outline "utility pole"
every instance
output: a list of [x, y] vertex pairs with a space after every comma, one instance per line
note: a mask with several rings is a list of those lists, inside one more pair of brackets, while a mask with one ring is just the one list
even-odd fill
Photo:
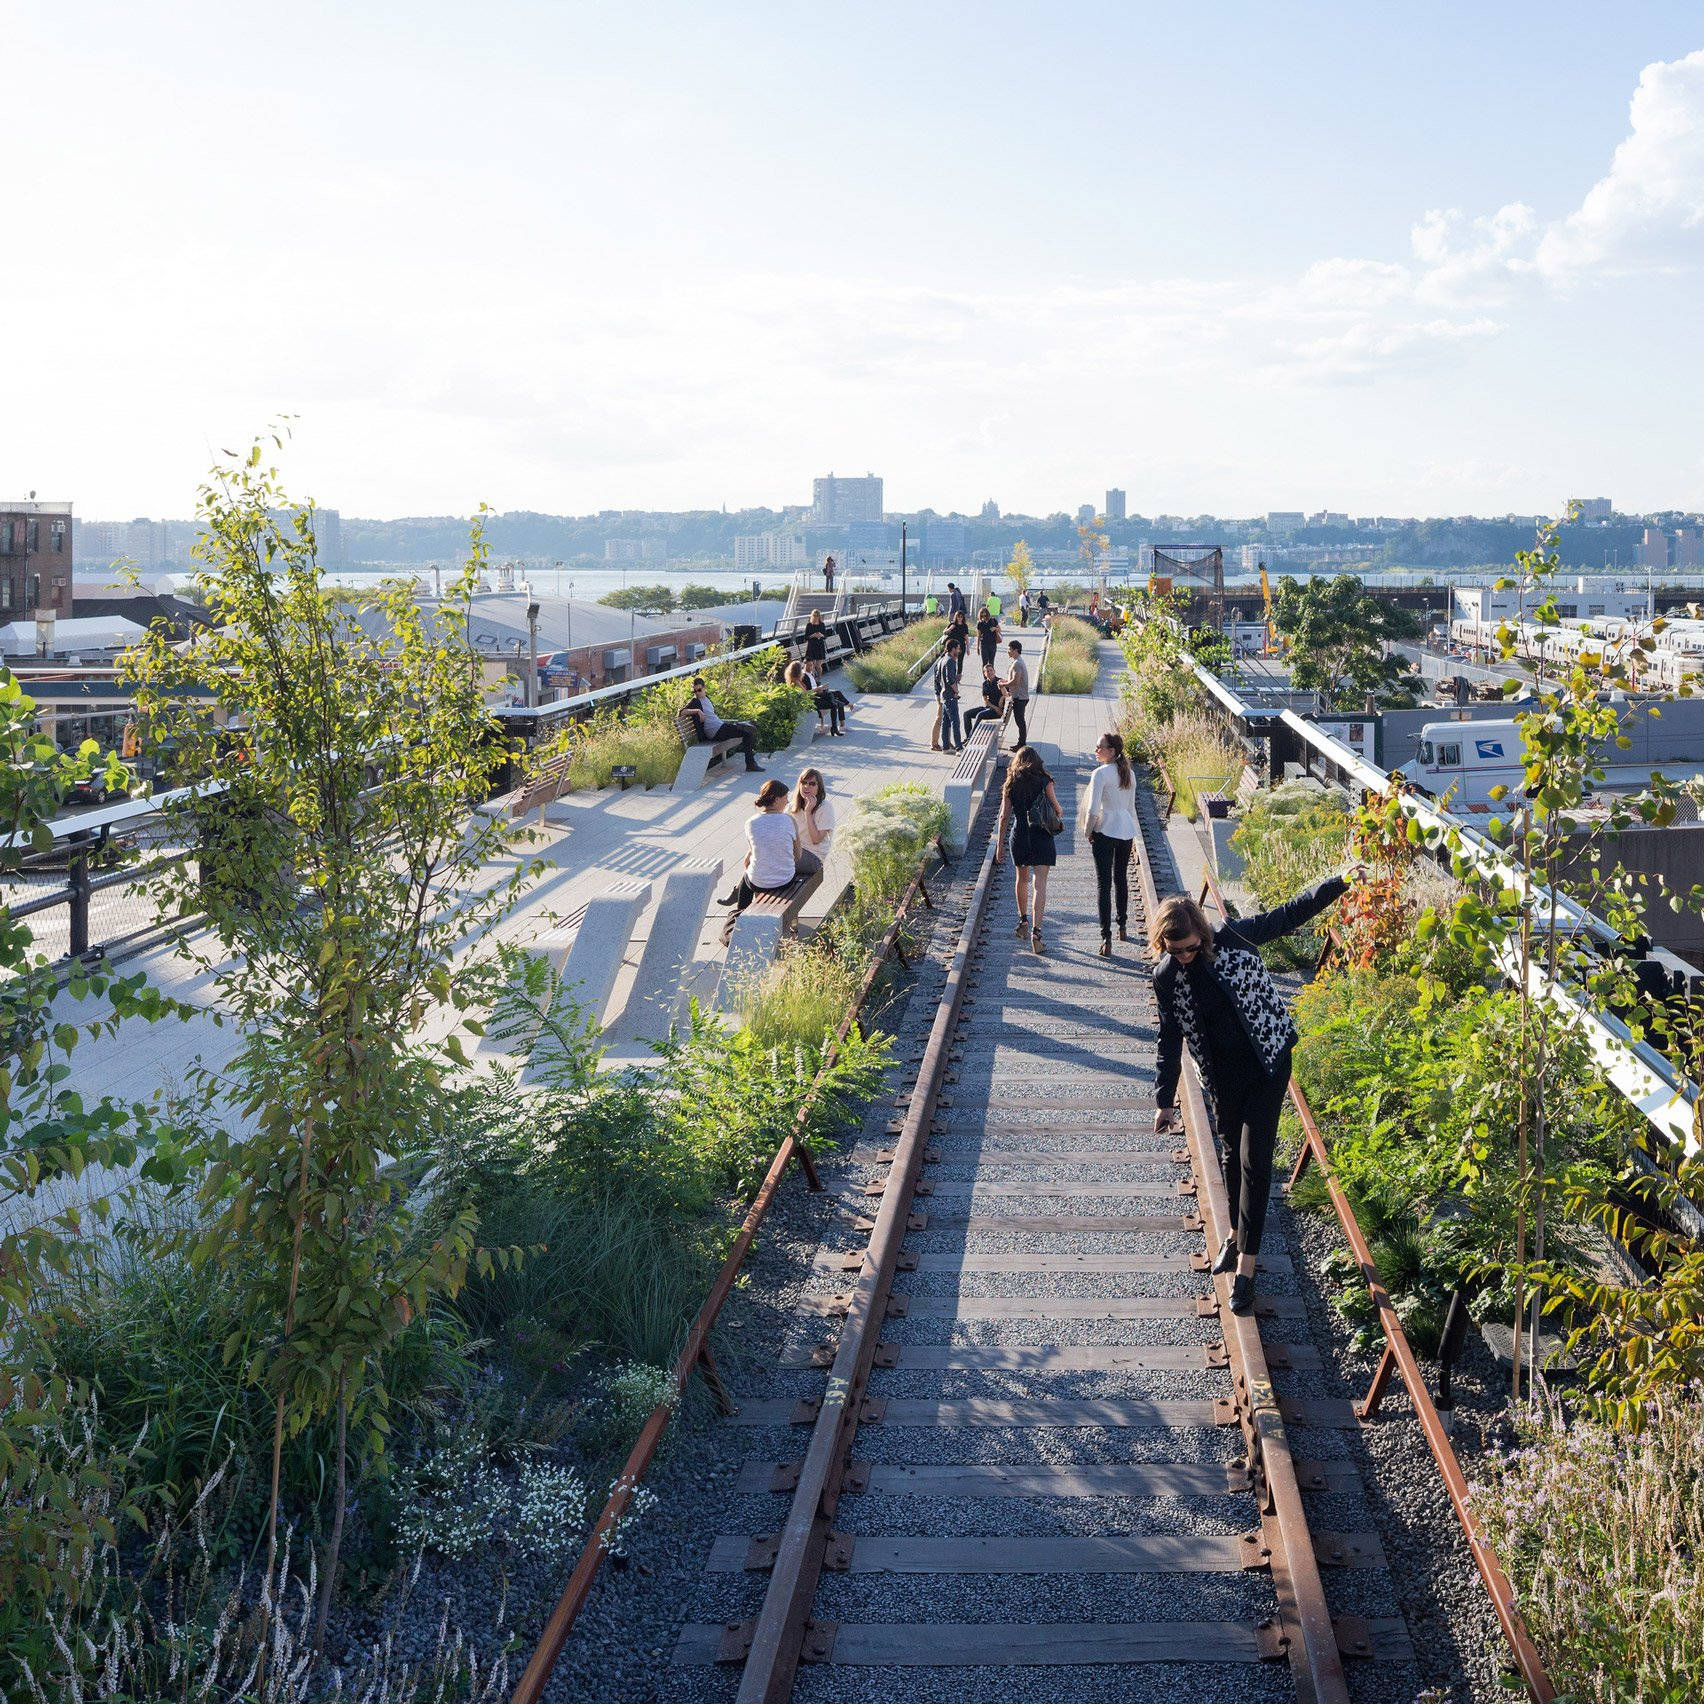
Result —
[[901, 597], [901, 612], [903, 621], [906, 614], [907, 586], [907, 556], [908, 534], [907, 522], [902, 521], [901, 532], [901, 574], [902, 578]]
[[529, 708], [537, 708], [539, 701], [538, 641], [538, 618], [540, 607], [537, 602], [530, 602], [526, 611], [528, 627], [529, 665], [527, 685], [527, 704]]

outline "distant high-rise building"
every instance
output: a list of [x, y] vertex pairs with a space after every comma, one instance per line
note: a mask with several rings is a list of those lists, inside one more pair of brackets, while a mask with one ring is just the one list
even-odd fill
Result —
[[1612, 500], [1606, 497], [1588, 498], [1570, 499], [1570, 506], [1577, 506], [1579, 519], [1584, 520], [1609, 520], [1614, 512]]
[[1093, 504], [1082, 504], [1078, 509], [1076, 513], [1077, 524], [1081, 526], [1092, 524], [1095, 519], [1095, 510]]
[[1298, 528], [1306, 524], [1306, 514], [1300, 511], [1268, 511], [1265, 518], [1268, 529], [1278, 531]]
[[1110, 487], [1105, 494], [1103, 513], [1107, 521], [1123, 522], [1127, 517], [1127, 500], [1125, 490]]
[[763, 534], [740, 536], [734, 539], [735, 569], [746, 570], [765, 567], [792, 568], [804, 566], [807, 562], [806, 545], [803, 535], [796, 532], [778, 530]]
[[1682, 527], [1677, 529], [1674, 540], [1674, 567], [1693, 568], [1704, 566], [1704, 536], [1697, 527]]
[[1000, 518], [1000, 511], [997, 503], [993, 499], [989, 499], [983, 504], [979, 513], [979, 519], [985, 522], [998, 522]]
[[1668, 564], [1668, 537], [1660, 528], [1646, 527], [1643, 533], [1639, 554], [1639, 565], [1651, 568], [1666, 568]]
[[811, 517], [816, 524], [843, 524], [856, 521], [879, 522], [883, 516], [883, 479], [870, 473], [863, 477], [839, 478], [832, 474], [813, 481], [813, 501]]
[[59, 618], [72, 615], [73, 543], [72, 503], [31, 501], [15, 502], [0, 501], [0, 610], [11, 620], [25, 618], [39, 611]]

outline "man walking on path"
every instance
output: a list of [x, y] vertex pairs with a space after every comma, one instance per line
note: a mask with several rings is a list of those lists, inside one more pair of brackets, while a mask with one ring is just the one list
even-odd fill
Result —
[[955, 643], [946, 646], [934, 669], [934, 688], [939, 708], [938, 719], [942, 747], [949, 752], [962, 750], [964, 739], [960, 721], [959, 694], [963, 655], [963, 647]]
[[1019, 601], [1019, 625], [1026, 628], [1029, 624], [1029, 619], [1032, 605], [1030, 592], [1027, 587], [1021, 593]]
[[949, 603], [948, 610], [949, 618], [959, 615], [967, 615], [966, 601], [963, 593], [954, 582], [948, 582]]
[[698, 721], [703, 741], [712, 741], [723, 737], [739, 739], [747, 772], [762, 772], [762, 766], [756, 762], [755, 753], [756, 726], [748, 723], [725, 721], [718, 717], [709, 698], [705, 681], [701, 676], [693, 679], [693, 695], [684, 708]]
[[1030, 688], [1028, 669], [1022, 655], [1023, 647], [1021, 641], [1012, 640], [1007, 647], [1012, 664], [1004, 685], [1018, 733], [1011, 749], [1020, 749], [1027, 744], [1027, 716]]
[[980, 661], [985, 667], [994, 663], [1001, 634], [998, 618], [986, 607], [976, 623], [976, 631]]

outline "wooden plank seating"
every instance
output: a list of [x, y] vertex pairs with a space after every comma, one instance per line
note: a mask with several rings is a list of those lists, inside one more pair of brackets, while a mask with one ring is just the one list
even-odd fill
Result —
[[572, 751], [565, 750], [519, 788], [476, 806], [474, 815], [491, 818], [509, 817], [518, 820], [536, 809], [539, 813], [541, 825], [546, 819], [549, 807], [559, 799], [566, 788], [572, 760]]
[[713, 889], [721, 873], [721, 862], [685, 861], [665, 875], [632, 988], [620, 1012], [612, 1016], [606, 1026], [606, 1040], [612, 1048], [637, 1055], [649, 1055], [649, 1043], [664, 1040], [680, 1022], [686, 997], [684, 974], [694, 955]]
[[693, 791], [703, 784], [711, 763], [720, 760], [740, 747], [741, 742], [734, 738], [703, 740], [700, 736], [700, 725], [697, 717], [686, 709], [676, 714], [675, 725], [683, 745], [682, 762], [670, 790], [678, 794]]
[[759, 894], [747, 908], [735, 916], [723, 934], [729, 949], [715, 1001], [720, 1010], [729, 1011], [737, 1001], [739, 984], [748, 977], [759, 974], [773, 961], [785, 936], [795, 935], [802, 907], [823, 883], [822, 870], [797, 878], [788, 888], [772, 894]]

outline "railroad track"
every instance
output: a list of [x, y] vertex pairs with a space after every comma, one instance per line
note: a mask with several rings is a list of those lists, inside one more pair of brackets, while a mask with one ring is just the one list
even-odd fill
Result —
[[1282, 1238], [1268, 1235], [1253, 1317], [1230, 1315], [1227, 1282], [1205, 1271], [1228, 1214], [1205, 1109], [1186, 1072], [1186, 1140], [1152, 1132], [1155, 1015], [1141, 940], [1146, 914], [1176, 883], [1158, 814], [1146, 796], [1140, 871], [1132, 870], [1131, 942], [1098, 959], [1091, 860], [1073, 846], [1074, 789], [1088, 771], [1048, 755], [1068, 818], [1050, 894], [1046, 957], [1014, 938], [1009, 866], [992, 866], [987, 804], [979, 824], [982, 858], [911, 1089], [897, 1097], [887, 1141], [845, 1191], [866, 1247], [818, 1259], [822, 1280], [781, 1352], [782, 1366], [817, 1367], [811, 1396], [741, 1403], [754, 1445], [736, 1490], [771, 1515], [714, 1541], [708, 1572], [760, 1582], [761, 1605], [749, 1619], [685, 1627], [675, 1656], [700, 1676], [684, 1695], [757, 1701], [923, 1696], [973, 1698], [1412, 1699], [1420, 1682], [1345, 1432], [1358, 1424], [1351, 1402], [1321, 1393], [1320, 1363]]

